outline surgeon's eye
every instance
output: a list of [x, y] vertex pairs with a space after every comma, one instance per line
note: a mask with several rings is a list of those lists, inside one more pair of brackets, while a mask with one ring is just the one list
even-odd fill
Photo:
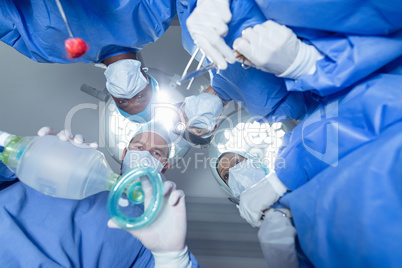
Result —
[[134, 147], [139, 150], [143, 150], [145, 148], [143, 147], [144, 146], [138, 145]]
[[204, 130], [199, 128], [192, 128], [193, 134], [197, 135], [198, 136], [202, 136], [200, 135], [204, 134]]
[[142, 98], [146, 95], [144, 94], [139, 94], [138, 93], [137, 98]]
[[232, 158], [230, 161], [229, 166], [232, 167], [236, 166], [237, 164], [241, 162], [239, 158]]
[[160, 153], [155, 151], [154, 154], [155, 155], [160, 157], [162, 155]]
[[123, 104], [127, 102], [127, 100], [123, 99], [125, 100], [119, 100], [118, 102], [119, 104]]
[[229, 175], [227, 172], [223, 177], [227, 185], [228, 182], [229, 176]]

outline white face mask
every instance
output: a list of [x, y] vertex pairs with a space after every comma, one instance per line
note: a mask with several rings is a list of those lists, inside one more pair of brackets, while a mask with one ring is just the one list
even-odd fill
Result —
[[259, 164], [259, 167], [255, 167], [254, 163], [256, 162], [251, 159], [243, 161], [233, 167], [229, 169], [229, 179], [228, 184], [235, 197], [239, 197], [242, 192], [247, 189], [262, 179], [266, 175], [266, 171]]
[[123, 175], [127, 170], [139, 166], [149, 166], [154, 168], [159, 172], [161, 172], [163, 168], [162, 164], [154, 157], [147, 151], [146, 151], [127, 150], [127, 152], [124, 158], [122, 167], [121, 171]]

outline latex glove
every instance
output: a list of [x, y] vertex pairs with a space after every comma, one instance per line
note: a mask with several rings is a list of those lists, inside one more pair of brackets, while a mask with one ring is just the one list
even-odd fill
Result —
[[227, 24], [231, 19], [232, 15], [230, 9], [229, 0], [197, 0], [197, 6], [188, 18], [186, 22], [189, 32], [193, 40], [206, 55], [213, 62], [217, 65], [219, 69], [227, 69], [227, 62], [234, 63], [236, 60], [230, 47], [225, 42], [223, 38], [228, 33], [228, 28]]
[[268, 267], [289, 268], [297, 268], [299, 265], [295, 246], [296, 230], [292, 224], [290, 218], [290, 211], [286, 209], [282, 209], [278, 210], [274, 209], [269, 209], [265, 214], [265, 218], [258, 232], [258, 238]]
[[305, 74], [313, 74], [316, 69], [316, 62], [323, 57], [314, 46], [303, 43], [297, 37], [292, 30], [271, 20], [269, 20], [257, 26], [245, 29], [241, 37], [236, 39], [233, 45], [234, 50], [243, 55], [246, 59], [245, 64], [254, 66], [258, 69], [269, 72], [281, 77], [296, 79]]
[[[99, 145], [95, 142], [86, 144], [85, 142], [85, 138], [84, 136], [79, 134], [75, 135], [72, 134], [71, 131], [67, 130], [61, 130], [57, 135], [60, 140], [65, 141], [69, 141], [73, 143], [77, 146], [84, 148], [90, 148], [97, 149]], [[40, 136], [52, 135], [56, 135], [56, 131], [53, 128], [46, 126], [38, 130], [37, 134]]]
[[[143, 228], [136, 230], [127, 230], [147, 248], [151, 251], [154, 256], [155, 262], [155, 267], [187, 267], [191, 265], [188, 254], [187, 248], [185, 245], [185, 241], [187, 229], [186, 212], [184, 196], [184, 192], [181, 190], [176, 190], [176, 186], [174, 182], [169, 181], [165, 181], [163, 190], [164, 200], [164, 206], [154, 221], [149, 225]], [[150, 194], [152, 190], [143, 184], [143, 190], [145, 194], [145, 208], [148, 207]], [[107, 225], [111, 228], [120, 228], [110, 219]]]
[[241, 217], [245, 219], [248, 223], [254, 227], [259, 227], [262, 221], [262, 217], [265, 211], [271, 207], [287, 190], [286, 186], [278, 179], [275, 172], [272, 172], [255, 184], [248, 189], [244, 191], [240, 194], [240, 202], [238, 206]]

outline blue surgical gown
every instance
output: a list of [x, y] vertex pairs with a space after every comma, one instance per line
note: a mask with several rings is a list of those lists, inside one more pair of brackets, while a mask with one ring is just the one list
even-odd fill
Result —
[[324, 55], [323, 59], [317, 62], [317, 71], [312, 75], [306, 75], [297, 80], [286, 79], [287, 89], [291, 91], [311, 91], [323, 97], [339, 91], [366, 77], [396, 59], [402, 56], [402, 6], [402, 2], [398, 0], [383, 1], [379, 0], [371, 0], [367, 1], [355, 0], [350, 1], [344, 0], [317, 1], [305, 0], [254, 0], [266, 19], [274, 20], [293, 29], [298, 36], [306, 42], [312, 44]]
[[[402, 75], [396, 74], [376, 74], [358, 84], [345, 94], [328, 98], [327, 103], [322, 104], [312, 113], [307, 116], [292, 132], [287, 142], [281, 150], [278, 156], [278, 161], [287, 165], [277, 166], [275, 170], [283, 183], [291, 190], [296, 189], [310, 180], [323, 170], [327, 168], [337, 168], [338, 161], [360, 147], [379, 138], [386, 129], [392, 125], [402, 121], [402, 92], [399, 87], [402, 83]], [[389, 160], [385, 154], [382, 161], [387, 162]]]
[[291, 27], [306, 42], [313, 44], [325, 57], [317, 63], [317, 71], [312, 75], [306, 75], [295, 81], [286, 79], [287, 89], [293, 91], [311, 91], [324, 97], [316, 111], [307, 115], [305, 119], [293, 132], [286, 135], [284, 147], [279, 157], [285, 159], [286, 167], [276, 170], [279, 177], [292, 191], [281, 199], [281, 204], [286, 204], [291, 209], [302, 249], [316, 267], [399, 267], [402, 260], [396, 249], [401, 248], [402, 234], [399, 224], [402, 220], [401, 177], [402, 113], [400, 85], [402, 81], [400, 69], [402, 52], [401, 33], [402, 19], [401, 14], [402, 2], [398, 1], [270, 1], [255, 0], [266, 17]]
[[286, 134], [278, 158], [282, 168], [276, 168], [277, 175], [291, 191], [280, 199], [280, 203], [291, 210], [298, 235], [298, 240], [303, 251], [309, 260], [317, 267], [399, 267], [402, 259], [398, 251], [402, 246], [402, 232], [400, 226], [402, 219], [402, 117], [401, 92], [402, 75], [398, 73], [373, 74], [346, 93], [330, 98], [302, 121], [293, 131]]
[[[16, 175], [5, 165], [0, 160], [0, 186], [3, 181], [12, 181], [16, 179]], [[0, 153], [3, 152], [4, 148], [5, 147], [0, 146]]]
[[83, 57], [76, 59], [68, 59], [63, 42], [70, 36], [59, 12], [55, 1], [35, 0], [28, 1], [22, 0], [6, 0], [0, 2], [0, 40], [14, 48], [26, 56], [38, 62], [61, 63], [84, 62], [84, 63], [99, 62], [108, 57], [129, 52], [137, 52], [149, 43], [157, 40], [167, 29], [176, 14], [176, 5], [174, 0], [167, 0], [143, 1], [137, 0], [132, 1], [114, 0], [75, 0], [61, 1], [71, 29], [74, 35], [89, 43], [89, 49]]
[[[111, 229], [107, 227], [108, 216], [106, 212], [107, 193], [103, 192], [80, 201], [56, 198], [44, 195], [19, 182], [18, 182], [0, 191], [0, 267], [142, 267], [154, 267], [153, 255], [140, 242], [127, 232], [119, 229]], [[193, 267], [199, 267], [195, 257], [190, 252], [190, 258]]]
[[397, 0], [316, 0], [254, 0], [267, 19], [273, 20], [281, 24], [294, 27], [300, 27], [317, 30], [363, 35], [387, 35], [402, 29], [402, 2]]
[[[301, 187], [283, 197], [281, 203], [287, 205], [292, 211], [294, 223], [298, 233], [298, 239], [304, 252], [316, 267], [400, 267], [402, 262], [400, 251], [402, 247], [402, 196], [402, 120], [387, 125], [376, 138], [359, 146], [352, 152], [340, 159], [336, 168], [328, 168], [318, 174], [310, 181]], [[388, 113], [387, 109], [392, 107], [385, 106], [378, 116]]]
[[323, 54], [324, 58], [318, 61], [316, 65], [316, 70], [314, 74], [301, 76], [298, 80], [289, 79], [285, 79], [288, 91], [310, 91], [321, 96], [325, 96], [342, 91], [372, 74], [392, 63], [393, 61], [402, 59], [402, 31], [400, 31], [386, 36], [372, 36], [350, 35], [339, 33], [334, 33], [325, 37], [315, 37], [310, 34], [305, 34], [311, 39], [303, 39], [308, 43], [312, 44]]

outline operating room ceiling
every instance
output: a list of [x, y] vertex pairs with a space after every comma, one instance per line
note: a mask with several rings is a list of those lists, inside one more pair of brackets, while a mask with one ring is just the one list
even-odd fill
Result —
[[[37, 130], [43, 126], [51, 126], [60, 131], [71, 124], [71, 132], [85, 135], [87, 143], [95, 141], [101, 144], [100, 150], [105, 154], [109, 165], [116, 171], [121, 167], [108, 153], [102, 143], [100, 131], [103, 102], [81, 91], [81, 85], [86, 84], [103, 91], [105, 83], [103, 70], [91, 64], [39, 64], [23, 56], [5, 44], [0, 43], [0, 129], [21, 136], [35, 135]], [[184, 161], [177, 162], [167, 173], [166, 177], [170, 180], [175, 181], [179, 188], [184, 190], [186, 197], [188, 220], [187, 244], [203, 267], [266, 267], [257, 238], [257, 230], [249, 226], [240, 216], [236, 207], [229, 202], [225, 193], [217, 184], [208, 166], [208, 150], [192, 148], [187, 154]], [[143, 49], [142, 54], [146, 66], [156, 68], [172, 75], [182, 73], [190, 57], [181, 44], [180, 26], [172, 26], [161, 39]], [[202, 85], [206, 85], [209, 80], [205, 77], [199, 77], [189, 91], [184, 89], [180, 92], [186, 96], [199, 93]]]

